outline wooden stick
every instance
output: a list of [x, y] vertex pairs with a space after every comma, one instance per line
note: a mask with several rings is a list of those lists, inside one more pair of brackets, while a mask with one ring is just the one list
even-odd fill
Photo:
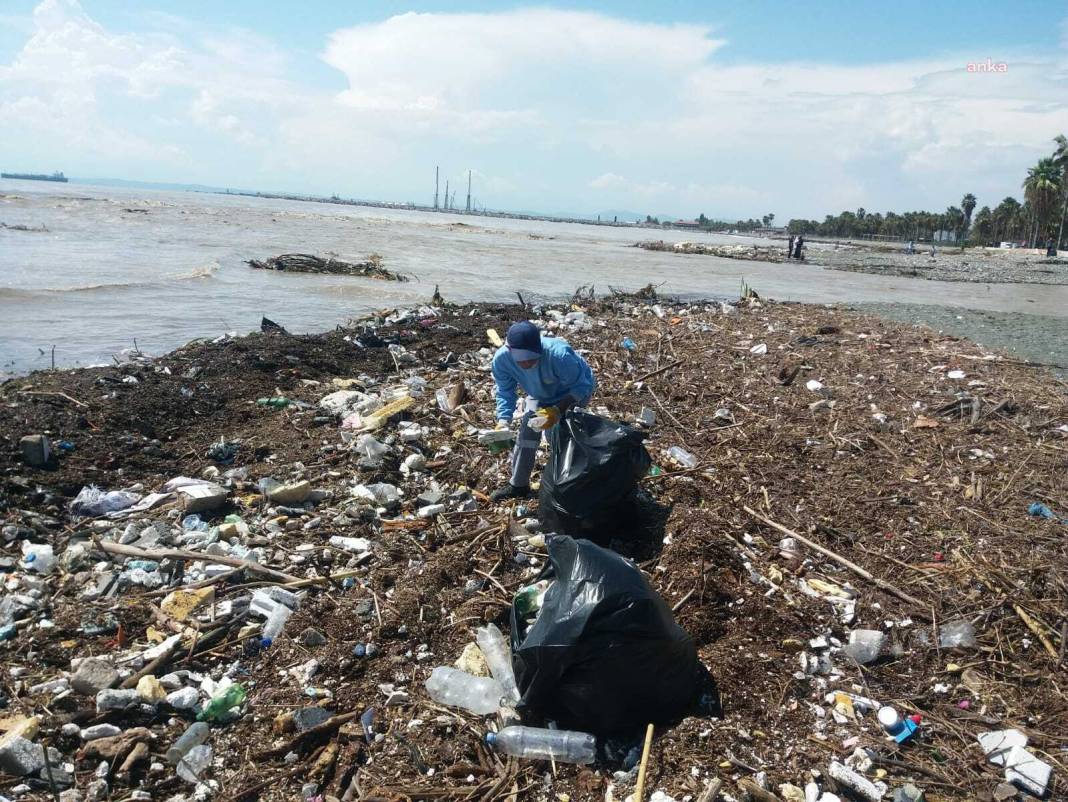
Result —
[[306, 740], [330, 733], [349, 721], [359, 718], [363, 712], [351, 712], [331, 717], [320, 724], [310, 728], [298, 734], [281, 745], [265, 750], [254, 756], [258, 759], [264, 759], [284, 755], [293, 750]]
[[80, 407], [87, 408], [90, 406], [89, 405], [78, 400], [63, 392], [33, 391], [24, 390], [19, 392], [22, 394], [42, 396], [52, 396], [61, 397], [71, 402]]
[[169, 662], [171, 658], [180, 646], [181, 641], [179, 640], [154, 659], [148, 663], [141, 669], [130, 676], [120, 684], [120, 689], [130, 689], [135, 688], [142, 677], [155, 674], [159, 668]]
[[651, 722], [647, 727], [645, 738], [633, 800], [636, 802], [642, 802], [643, 798], [647, 767], [651, 744], [654, 732], [654, 726]]
[[865, 569], [821, 545], [756, 512], [747, 506], [743, 506], [744, 511], [767, 525], [788, 536], [793, 537], [843, 566], [889, 593], [918, 608], [925, 609], [925, 605], [918, 600], [900, 590], [891, 584], [874, 576]]
[[754, 781], [748, 778], [745, 778], [738, 781], [738, 787], [744, 791], [755, 802], [783, 802], [778, 796], [764, 789]]
[[1047, 652], [1054, 660], [1059, 662], [1059, 655], [1048, 638], [1046, 634], [1040, 627], [1033, 617], [1026, 612], [1019, 604], [1013, 603], [1013, 609], [1032, 633], [1036, 635], [1044, 647]]
[[[681, 364], [683, 360], [679, 360], [647, 373], [635, 379], [631, 380], [634, 383], [641, 382], [667, 371]], [[638, 802], [637, 798], [634, 802]]]
[[715, 802], [716, 799], [722, 786], [722, 780], [716, 778], [709, 783], [697, 799], [697, 802]]
[[207, 561], [231, 566], [267, 576], [282, 582], [301, 582], [301, 578], [271, 569], [254, 562], [221, 555], [211, 555], [178, 549], [155, 549], [147, 550], [104, 540], [95, 540], [95, 545], [103, 551], [113, 554], [157, 561], [168, 559]]

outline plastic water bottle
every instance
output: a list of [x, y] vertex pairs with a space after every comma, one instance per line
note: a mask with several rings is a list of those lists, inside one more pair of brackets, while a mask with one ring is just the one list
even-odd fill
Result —
[[673, 446], [667, 451], [668, 457], [680, 464], [683, 468], [690, 469], [695, 468], [699, 464], [697, 458], [679, 446]]
[[261, 634], [262, 646], [269, 646], [281, 633], [288, 619], [292, 615], [292, 611], [287, 607], [283, 605], [278, 605], [267, 618], [264, 624]]
[[500, 701], [504, 694], [502, 687], [496, 679], [478, 677], [454, 668], [441, 666], [434, 669], [425, 686], [432, 699], [440, 704], [463, 708], [478, 715], [486, 715], [494, 713], [499, 709]]
[[166, 752], [166, 759], [173, 765], [177, 765], [181, 760], [192, 748], [205, 742], [209, 736], [210, 730], [208, 724], [201, 722], [194, 722], [185, 731], [172, 745]]
[[488, 745], [500, 753], [528, 759], [552, 759], [559, 762], [582, 764], [594, 763], [596, 755], [596, 738], [591, 734], [573, 731], [547, 729], [523, 726], [510, 726], [497, 733], [488, 733], [485, 738]]
[[493, 677], [500, 685], [504, 692], [504, 697], [513, 702], [518, 702], [520, 698], [520, 693], [517, 687], [511, 656], [510, 647], [500, 630], [493, 623], [478, 629], [476, 633], [476, 641], [485, 658], [487, 664]]

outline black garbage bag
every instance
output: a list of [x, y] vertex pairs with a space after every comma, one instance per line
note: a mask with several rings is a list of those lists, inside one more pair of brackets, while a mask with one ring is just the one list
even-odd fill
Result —
[[643, 445], [644, 433], [632, 427], [577, 410], [568, 412], [549, 435], [550, 453], [541, 478], [538, 513], [540, 520], [547, 531], [588, 539], [606, 546], [608, 535], [622, 536], [628, 534], [642, 518], [636, 496], [637, 482], [648, 470], [652, 460]]
[[517, 709], [526, 722], [554, 721], [562, 728], [590, 732], [600, 736], [628, 736], [650, 724], [670, 724], [692, 713], [707, 712], [714, 685], [698, 658], [693, 640], [677, 625], [667, 604], [648, 584], [638, 568], [623, 557], [590, 541], [555, 535], [547, 540], [549, 560], [540, 577], [551, 580], [538, 617], [528, 630], [514, 604], [511, 613], [511, 644], [518, 688], [523, 695]]

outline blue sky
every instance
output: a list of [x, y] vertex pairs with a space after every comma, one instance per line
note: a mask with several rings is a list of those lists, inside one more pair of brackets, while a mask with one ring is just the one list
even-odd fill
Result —
[[[476, 198], [493, 207], [593, 212], [610, 209], [732, 216], [817, 216], [847, 208], [944, 208], [969, 190], [991, 205], [1017, 189], [1027, 166], [1051, 149], [1051, 137], [1068, 129], [1068, 2], [885, 3], [591, 2], [554, 5], [492, 2], [269, 3], [262, 0], [150, 0], [136, 4], [114, 0], [5, 0], [0, 10], [0, 162], [5, 169], [63, 169], [71, 175], [189, 182], [406, 200], [429, 201], [435, 163], [454, 181], [475, 170]], [[969, 74], [966, 64], [988, 60], [1008, 65], [1003, 74]]]

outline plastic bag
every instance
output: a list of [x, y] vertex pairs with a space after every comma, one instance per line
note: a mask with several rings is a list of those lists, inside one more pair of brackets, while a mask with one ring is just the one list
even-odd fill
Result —
[[651, 460], [643, 445], [644, 433], [632, 427], [579, 411], [569, 411], [550, 433], [550, 456], [542, 475], [539, 496], [539, 517], [546, 530], [607, 544], [607, 538], [631, 528], [639, 520], [634, 497], [638, 479], [648, 471]]
[[704, 706], [708, 711], [714, 704], [702, 696], [713, 688], [690, 637], [676, 624], [666, 603], [648, 584], [637, 567], [621, 556], [585, 540], [556, 536], [547, 539], [549, 559], [541, 578], [553, 580], [545, 594], [540, 614], [529, 630], [515, 604], [511, 613], [511, 640], [517, 684], [522, 696], [517, 709], [527, 722], [555, 721], [559, 727], [604, 735], [628, 735], [649, 723], [664, 724], [674, 722]]
[[141, 498], [140, 494], [127, 491], [105, 491], [93, 486], [85, 486], [70, 504], [70, 511], [73, 517], [98, 517], [109, 513], [123, 510], [137, 503]]

